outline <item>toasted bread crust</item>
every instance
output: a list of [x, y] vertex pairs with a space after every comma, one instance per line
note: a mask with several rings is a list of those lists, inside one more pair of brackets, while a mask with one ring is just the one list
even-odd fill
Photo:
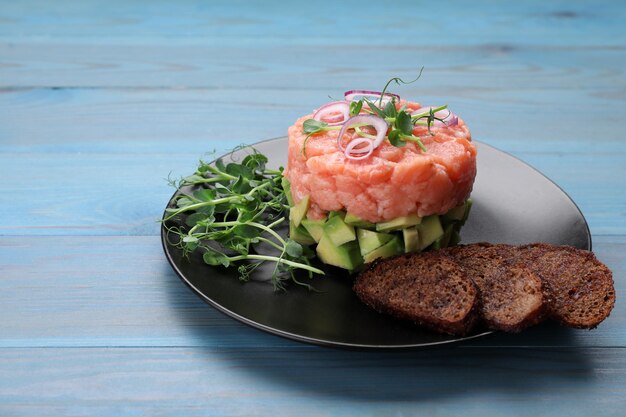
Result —
[[544, 292], [547, 299], [548, 312], [551, 318], [567, 326], [578, 328], [593, 328], [609, 316], [615, 302], [615, 295], [614, 284], [611, 271], [602, 263], [598, 260], [592, 252], [567, 246], [558, 246], [541, 243], [535, 243], [519, 247], [519, 258], [526, 266], [540, 277], [544, 285]]
[[379, 312], [389, 314], [395, 317], [411, 321], [435, 331], [455, 335], [464, 335], [472, 330], [477, 317], [477, 290], [472, 281], [468, 279], [460, 267], [445, 256], [434, 254], [427, 256], [402, 255], [376, 262], [359, 275], [354, 285], [354, 291], [363, 302]]
[[539, 323], [544, 317], [544, 299], [541, 279], [522, 264], [516, 262], [517, 250], [516, 246], [500, 244], [494, 245], [481, 243], [470, 245], [462, 245], [446, 249], [442, 252], [459, 264], [465, 271], [469, 278], [473, 280], [479, 290], [481, 305], [480, 315], [486, 326], [491, 329], [512, 332], [518, 332], [527, 327]]
[[593, 328], [609, 316], [615, 302], [615, 290], [611, 271], [595, 257], [592, 252], [567, 246], [558, 246], [541, 243], [518, 246], [503, 244], [475, 243], [431, 252], [410, 254], [379, 260], [371, 265], [356, 278], [354, 290], [361, 300], [377, 311], [412, 321], [438, 332], [460, 335], [470, 333], [480, 319], [490, 329], [517, 332], [546, 318], [551, 318], [567, 326], [578, 328]]

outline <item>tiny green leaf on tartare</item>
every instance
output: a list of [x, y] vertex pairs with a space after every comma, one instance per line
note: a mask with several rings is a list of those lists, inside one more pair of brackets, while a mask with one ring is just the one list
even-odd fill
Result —
[[[371, 139], [374, 149], [380, 145], [382, 139], [386, 138], [392, 146], [403, 147], [408, 142], [414, 142], [423, 152], [427, 152], [427, 148], [422, 141], [421, 137], [413, 135], [413, 129], [417, 126], [427, 127], [429, 135], [435, 135], [430, 129], [436, 121], [446, 124], [446, 118], [454, 115], [449, 112], [448, 116], [443, 118], [436, 115], [440, 111], [447, 109], [447, 105], [427, 109], [422, 112], [416, 111], [411, 113], [406, 110], [407, 103], [402, 104], [398, 109], [398, 101], [400, 97], [396, 94], [387, 92], [388, 87], [393, 83], [399, 84], [410, 84], [418, 80], [422, 76], [423, 66], [417, 77], [409, 82], [397, 77], [391, 78], [385, 85], [382, 92], [372, 92], [364, 90], [352, 90], [345, 93], [345, 99], [349, 101], [349, 111], [342, 124], [344, 125], [357, 116], [364, 114], [368, 114], [375, 118], [370, 120], [374, 125], [379, 125], [375, 120], [376, 116], [381, 119], [389, 126], [389, 130], [383, 137], [377, 138], [361, 128], [369, 124], [352, 125], [348, 126], [354, 129], [358, 141], [362, 142], [361, 138]], [[340, 137], [345, 130], [335, 122], [330, 125], [322, 120], [308, 119], [303, 122], [303, 132], [307, 134], [304, 140], [301, 153], [306, 157], [306, 146], [311, 136], [321, 132], [341, 129]], [[364, 159], [346, 153], [341, 143], [342, 138], [338, 138], [338, 145], [344, 152], [349, 159]], [[367, 97], [368, 93], [371, 98], [374, 93], [376, 102]], [[337, 106], [336, 101], [325, 106]], [[384, 97], [388, 100], [383, 104]], [[357, 98], [358, 94], [363, 94]]]
[[308, 119], [304, 121], [303, 125], [303, 129], [304, 133], [311, 134], [323, 131], [324, 129], [328, 127], [328, 124], [325, 122], [312, 119]]

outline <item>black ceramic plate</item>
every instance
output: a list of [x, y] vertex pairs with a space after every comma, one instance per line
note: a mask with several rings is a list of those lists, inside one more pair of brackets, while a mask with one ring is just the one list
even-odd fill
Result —
[[[271, 284], [264, 282], [240, 283], [236, 270], [206, 266], [199, 256], [184, 260], [177, 249], [167, 244], [163, 229], [162, 240], [167, 258], [181, 279], [209, 304], [239, 321], [271, 333], [304, 342], [341, 347], [370, 348], [396, 348], [419, 347], [448, 343], [484, 335], [489, 333], [474, 334], [463, 338], [436, 334], [374, 312], [360, 302], [351, 290], [351, 278], [338, 269], [327, 269], [327, 277], [314, 279], [313, 283], [320, 292], [310, 292], [303, 288], [291, 285], [286, 293], [275, 293]], [[472, 194], [473, 206], [469, 219], [462, 231], [462, 243], [481, 241], [511, 243], [545, 242], [555, 244], [565, 244], [585, 249], [591, 249], [591, 239], [586, 221], [574, 202], [556, 185], [536, 170], [517, 159], [488, 145], [478, 143], [478, 172]], [[280, 138], [253, 145], [257, 150], [268, 157], [273, 167], [286, 166], [287, 138]], [[266, 269], [255, 276], [262, 281], [271, 275]], [[238, 151], [229, 156], [239, 160], [247, 151]]]

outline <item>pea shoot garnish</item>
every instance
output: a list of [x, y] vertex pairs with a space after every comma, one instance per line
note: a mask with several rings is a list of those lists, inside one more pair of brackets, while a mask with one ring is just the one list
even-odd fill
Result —
[[[420, 137], [413, 134], [415, 126], [426, 126], [429, 135], [434, 135], [431, 127], [448, 127], [458, 125], [458, 117], [446, 109], [447, 105], [436, 107], [424, 107], [412, 112], [408, 112], [406, 103], [399, 107], [400, 98], [397, 94], [386, 92], [392, 83], [401, 84], [410, 84], [417, 81], [421, 76], [423, 67], [415, 79], [406, 81], [398, 77], [391, 78], [385, 85], [382, 92], [363, 90], [352, 90], [344, 93], [344, 101], [334, 101], [319, 108], [314, 114], [312, 119], [305, 120], [303, 124], [303, 132], [307, 134], [303, 143], [302, 153], [306, 156], [306, 146], [310, 138], [314, 135], [332, 130], [339, 130], [338, 145], [348, 159], [357, 160], [366, 159], [386, 138], [393, 146], [402, 147], [408, 142], [413, 142], [424, 152], [428, 151]], [[343, 136], [347, 129], [354, 129], [353, 139], [358, 141], [355, 146], [343, 146]], [[372, 135], [362, 128], [366, 126], [376, 129], [376, 135]], [[388, 128], [383, 132], [384, 124]], [[364, 114], [371, 117], [363, 118]]]
[[277, 230], [282, 227], [289, 209], [287, 197], [282, 182], [282, 169], [273, 170], [266, 167], [267, 157], [254, 150], [240, 162], [225, 163], [221, 158], [211, 164], [201, 161], [195, 173], [178, 181], [171, 181], [172, 185], [179, 189], [172, 207], [167, 208], [163, 223], [168, 235], [168, 242], [182, 251], [187, 258], [193, 252], [200, 252], [205, 263], [213, 266], [236, 267], [241, 281], [248, 281], [252, 273], [262, 264], [269, 263], [274, 265], [270, 280], [276, 290], [283, 290], [287, 281], [313, 288], [297, 279], [296, 270], [302, 270], [311, 277], [315, 274], [325, 274], [321, 270], [312, 266], [309, 260], [315, 255], [311, 250], [288, 238], [282, 237]]

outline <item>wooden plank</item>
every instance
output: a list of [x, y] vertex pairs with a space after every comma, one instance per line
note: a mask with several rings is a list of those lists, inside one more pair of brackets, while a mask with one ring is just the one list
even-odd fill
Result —
[[[520, 40], [510, 43], [493, 35], [482, 42], [468, 44], [457, 32], [451, 45], [438, 44], [437, 35], [422, 35], [409, 30], [411, 36], [425, 41], [377, 44], [366, 41], [358, 45], [343, 44], [330, 40], [320, 45], [299, 45], [285, 40], [276, 45], [266, 41], [260, 44], [240, 42], [231, 45], [226, 41], [212, 40], [196, 45], [192, 41], [172, 45], [159, 41], [152, 44], [135, 44], [131, 40], [81, 43], [79, 39], [28, 41], [21, 37], [13, 39], [0, 39], [0, 88], [28, 87], [206, 88], [219, 89], [241, 89], [245, 97], [249, 89], [261, 88], [277, 91], [292, 89], [322, 90], [325, 96], [335, 90], [342, 92], [351, 88], [381, 89], [388, 78], [398, 76], [413, 80], [421, 67], [425, 67], [423, 78], [414, 88], [420, 92], [429, 90], [451, 92], [463, 91], [478, 95], [504, 88], [517, 90], [536, 89], [547, 91], [558, 89], [574, 90], [579, 93], [602, 90], [598, 93], [618, 101], [624, 97], [624, 40], [617, 45], [609, 44], [619, 38], [610, 38], [606, 32], [601, 32], [601, 38], [590, 47], [578, 43], [559, 45], [548, 43], [532, 45]], [[586, 39], [587, 34], [576, 39]]]
[[[211, 150], [225, 151], [237, 145], [285, 135], [290, 124], [328, 100], [327, 94], [342, 96], [344, 89], [329, 89], [325, 91], [299, 89], [273, 90], [260, 88], [248, 90], [218, 89], [21, 89], [0, 92], [0, 152], [84, 153], [186, 153], [199, 155]], [[602, 94], [603, 89], [591, 88], [584, 92], [562, 89], [543, 91], [535, 88], [515, 89], [507, 87], [481, 91], [428, 88], [426, 79], [422, 85], [395, 87], [403, 96], [427, 104], [446, 103], [463, 117], [471, 128], [474, 138], [511, 152], [587, 153], [624, 153], [620, 121], [626, 119], [626, 106], [615, 106], [615, 100]]]
[[[624, 4], [607, 0], [500, 3], [482, 0], [425, 6], [406, 0], [391, 3], [322, 1], [305, 4], [274, 1], [254, 2], [92, 2], [24, 0], [0, 5], [0, 179], [0, 415], [238, 415], [315, 416], [419, 415], [510, 416], [520, 415], [619, 416], [626, 410], [625, 308], [619, 298], [626, 286], [626, 217], [624, 149], [620, 127], [626, 113]], [[595, 331], [576, 331], [545, 324], [516, 335], [495, 335], [452, 347], [414, 352], [349, 352], [318, 348], [267, 335], [224, 316], [204, 304], [177, 279], [162, 255], [155, 222], [171, 192], [162, 177], [189, 173], [202, 153], [281, 135], [294, 118], [351, 87], [377, 88], [392, 75], [410, 78], [423, 65], [427, 66], [424, 79], [402, 91], [427, 103], [445, 100], [469, 121], [475, 138], [507, 150], [536, 166], [568, 191], [586, 214], [594, 234], [594, 250], [614, 270], [619, 301], [612, 316]]]
[[314, 348], [292, 349], [149, 348], [137, 349], [0, 349], [0, 414], [26, 416], [57, 415], [118, 415], [255, 416], [336, 416], [423, 415], [479, 417], [545, 415], [592, 416], [621, 416], [625, 408], [626, 365], [622, 349], [599, 349], [577, 348], [539, 350], [498, 348], [425, 350], [418, 352], [351, 352]]
[[245, 1], [208, 3], [197, 0], [181, 3], [161, 2], [117, 4], [113, 7], [104, 7], [98, 2], [86, 4], [69, 1], [50, 3], [39, 0], [5, 3], [0, 12], [0, 37], [11, 37], [43, 39], [74, 39], [89, 43], [102, 39], [122, 42], [173, 43], [191, 39], [201, 43], [245, 42], [252, 44], [296, 43], [305, 44], [364, 44], [393, 45], [467, 43], [498, 39], [502, 42], [524, 42], [533, 44], [620, 45], [626, 36], [620, 29], [626, 14], [623, 4], [609, 0], [593, 2], [559, 0], [548, 2], [535, 1], [496, 7], [490, 0], [477, 0], [470, 3], [457, 0], [433, 8], [419, 7], [409, 0], [402, 0], [381, 6], [355, 0], [336, 2], [329, 0], [289, 5], [276, 0], [261, 3]]
[[[248, 327], [210, 308], [178, 279], [163, 256], [159, 237], [4, 237], [0, 238], [2, 282], [0, 301], [0, 347], [32, 347], [205, 346], [212, 349], [226, 347], [249, 348], [286, 346], [292, 348], [304, 346]], [[626, 303], [618, 302], [611, 316], [594, 331], [584, 331], [561, 328], [552, 324], [545, 324], [519, 334], [498, 334], [470, 342], [466, 346], [523, 346], [546, 347], [572, 346], [581, 347], [626, 346]], [[618, 298], [626, 289], [626, 236], [596, 236], [594, 243], [596, 255], [613, 270]]]
[[[109, 154], [75, 152], [53, 154], [0, 153], [0, 176], [4, 182], [3, 192], [0, 196], [0, 235], [155, 235], [159, 233], [158, 220], [174, 190], [165, 183], [169, 172], [175, 177], [192, 174], [202, 154], [189, 153]], [[522, 152], [516, 155], [535, 166], [559, 184], [580, 206], [594, 234], [626, 234], [626, 217], [621, 215], [626, 204], [626, 195], [616, 191], [624, 189], [625, 176], [624, 152], [596, 154], [576, 153], [567, 155], [558, 153], [550, 154]], [[226, 141], [219, 146], [229, 146]]]

